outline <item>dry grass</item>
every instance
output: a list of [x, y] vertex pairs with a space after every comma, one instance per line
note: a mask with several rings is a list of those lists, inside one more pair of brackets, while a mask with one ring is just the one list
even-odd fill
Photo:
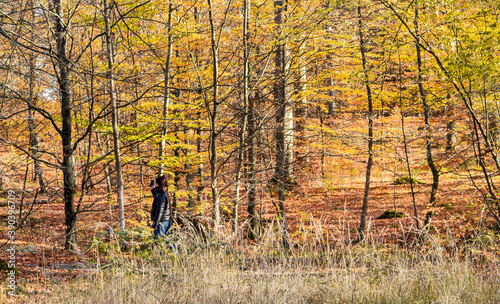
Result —
[[292, 250], [285, 250], [280, 246], [279, 232], [274, 225], [269, 225], [260, 243], [242, 244], [237, 242], [238, 238], [217, 238], [210, 234], [204, 238], [190, 230], [176, 231], [176, 248], [173, 252], [163, 245], [156, 245], [147, 250], [123, 253], [113, 250], [107, 252], [107, 263], [100, 264], [102, 256], [95, 259], [99, 266], [95, 272], [65, 285], [49, 283], [45, 292], [37, 296], [36, 302], [43, 303], [500, 303], [500, 271], [497, 260], [478, 259], [474, 254], [480, 247], [479, 243], [462, 248], [445, 246], [443, 240], [432, 238], [422, 245], [404, 249], [389, 245], [380, 245], [373, 236], [361, 244], [351, 245], [346, 234], [343, 238], [328, 239], [323, 231], [314, 231], [298, 236]]

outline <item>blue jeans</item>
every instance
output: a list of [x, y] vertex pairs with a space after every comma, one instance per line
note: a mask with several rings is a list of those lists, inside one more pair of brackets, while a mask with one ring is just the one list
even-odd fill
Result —
[[169, 231], [172, 225], [172, 220], [168, 221], [164, 221], [160, 222], [154, 230], [154, 237], [155, 239], [161, 236], [167, 236], [171, 233]]

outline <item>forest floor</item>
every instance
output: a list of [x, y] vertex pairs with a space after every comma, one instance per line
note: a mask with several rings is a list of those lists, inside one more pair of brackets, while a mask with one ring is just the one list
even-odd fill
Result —
[[[432, 207], [427, 205], [432, 179], [426, 160], [421, 127], [422, 123], [420, 118], [405, 118], [408, 161], [413, 177], [422, 182], [413, 186], [414, 198], [409, 184], [399, 184], [395, 182], [398, 178], [408, 176], [406, 157], [400, 123], [400, 117], [380, 117], [375, 120], [375, 163], [371, 178], [368, 213], [368, 234], [374, 244], [388, 244], [392, 246], [410, 247], [414, 245], [416, 227], [415, 208], [420, 221], [430, 209], [435, 212], [431, 225], [430, 234], [446, 248], [452, 250], [458, 246], [467, 246], [482, 236], [488, 236], [488, 244], [475, 251], [475, 258], [498, 266], [500, 258], [500, 244], [499, 235], [478, 191], [483, 185], [479, 170], [463, 153], [446, 152], [444, 148], [445, 135], [444, 124], [438, 120], [432, 121], [437, 127], [433, 130], [435, 159], [440, 169], [440, 182], [436, 205]], [[302, 131], [301, 135], [311, 137], [314, 144], [298, 146], [295, 176], [297, 184], [287, 197], [286, 206], [288, 226], [292, 239], [299, 244], [303, 241], [311, 240], [311, 234], [321, 233], [334, 243], [337, 239], [356, 238], [361, 211], [365, 182], [366, 158], [366, 119], [349, 114], [327, 121], [322, 128], [310, 125], [308, 133]], [[95, 263], [96, 250], [90, 250], [93, 238], [112, 227], [117, 231], [117, 208], [107, 200], [105, 186], [97, 186], [85, 200], [94, 203], [92, 212], [85, 212], [79, 215], [77, 224], [79, 245], [79, 251], [64, 250], [64, 204], [60, 198], [47, 200], [47, 195], [37, 195], [38, 202], [33, 205], [31, 194], [23, 194], [22, 190], [37, 186], [31, 181], [24, 185], [22, 179], [12, 174], [1, 200], [0, 259], [9, 261], [9, 248], [15, 247], [15, 265], [19, 272], [16, 277], [19, 294], [34, 295], [54, 284], [73, 281], [97, 271]], [[136, 181], [130, 178], [126, 182], [126, 217], [128, 227], [147, 229], [149, 209], [152, 199], [145, 188], [143, 197]], [[8, 241], [7, 200], [9, 190], [13, 192], [19, 202], [23, 196], [23, 210], [32, 212], [15, 235], [15, 240]], [[258, 210], [265, 224], [269, 224], [276, 216], [275, 199], [263, 184], [258, 193]], [[393, 210], [403, 213], [401, 218], [376, 219], [387, 210]], [[200, 205], [200, 210], [206, 210], [206, 217], [211, 207], [208, 196]], [[466, 139], [458, 139], [456, 150], [467, 151]], [[229, 192], [221, 202], [229, 207], [232, 203]], [[244, 220], [246, 206], [241, 204], [240, 217]], [[2, 158], [4, 162], [13, 156], [3, 152]], [[7, 288], [3, 283], [0, 293], [5, 294]], [[226, 219], [226, 227], [231, 227], [230, 219]], [[6, 270], [2, 270], [3, 277], [7, 276]], [[23, 171], [24, 167], [11, 169]], [[324, 128], [330, 131], [320, 134]], [[256, 242], [244, 241], [251, 245]]]

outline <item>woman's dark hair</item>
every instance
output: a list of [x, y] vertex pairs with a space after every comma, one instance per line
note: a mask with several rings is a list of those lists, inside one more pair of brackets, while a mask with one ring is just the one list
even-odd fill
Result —
[[166, 192], [168, 187], [168, 184], [167, 179], [165, 175], [162, 175], [156, 178], [156, 182], [158, 186], [159, 191], [162, 192]]

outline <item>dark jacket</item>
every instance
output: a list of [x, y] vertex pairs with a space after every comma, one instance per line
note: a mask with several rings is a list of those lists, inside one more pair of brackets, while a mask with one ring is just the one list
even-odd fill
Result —
[[153, 226], [156, 227], [160, 222], [169, 221], [171, 220], [171, 203], [167, 192], [162, 193], [158, 191], [154, 199], [151, 211], [151, 219], [153, 222]]
[[155, 198], [158, 193], [162, 193], [158, 190], [158, 187], [154, 187], [156, 188], [152, 188], [151, 191], [153, 198]]

